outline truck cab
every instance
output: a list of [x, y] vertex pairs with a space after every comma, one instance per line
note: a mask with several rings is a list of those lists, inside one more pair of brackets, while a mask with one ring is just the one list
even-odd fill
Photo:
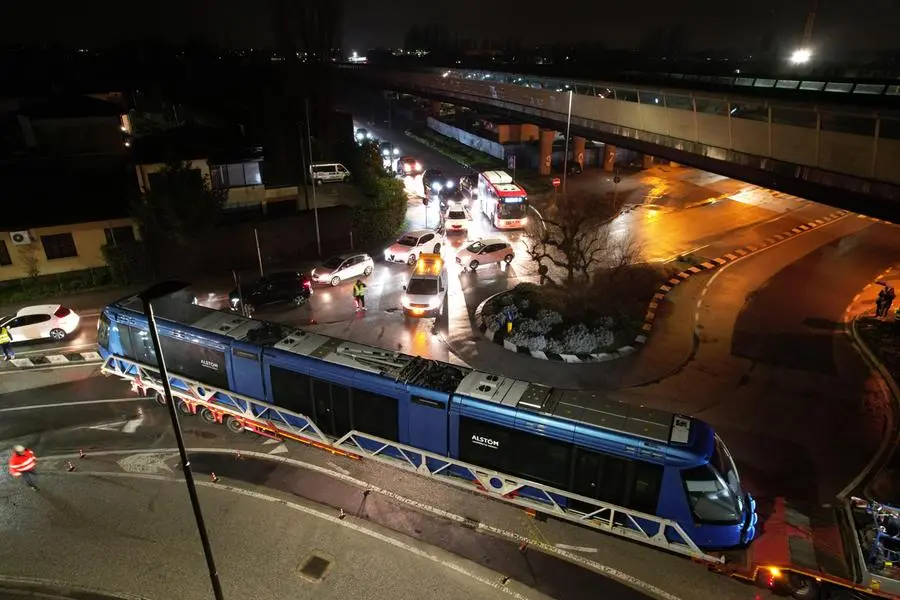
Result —
[[448, 287], [447, 272], [443, 259], [439, 254], [421, 254], [415, 264], [407, 284], [403, 288], [404, 293], [401, 299], [404, 314], [408, 317], [420, 318], [440, 316], [443, 312]]

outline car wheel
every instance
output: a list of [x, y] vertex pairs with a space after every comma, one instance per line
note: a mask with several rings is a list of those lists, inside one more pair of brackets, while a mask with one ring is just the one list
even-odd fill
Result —
[[415, 265], [416, 261], [416, 257], [414, 254], [410, 254], [407, 260], [407, 264], [411, 266]]
[[301, 294], [296, 296], [292, 299], [293, 304], [297, 306], [301, 306], [306, 303], [308, 298], [305, 296]]
[[469, 268], [473, 271], [474, 271], [478, 268], [479, 264], [477, 260], [473, 260], [469, 265]]
[[320, 178], [319, 178], [315, 180], [315, 184], [318, 186], [320, 186], [323, 184], [323, 180]]
[[335, 276], [330, 280], [330, 284], [332, 287], [336, 287], [341, 282], [340, 277], [336, 276]]
[[367, 276], [367, 277], [371, 275], [373, 271], [373, 267], [371, 266], [367, 266], [364, 270], [364, 275]]
[[510, 264], [513, 260], [514, 258], [513, 254], [507, 254], [503, 259], [506, 264]]
[[54, 340], [59, 341], [63, 340], [65, 338], [66, 334], [64, 330], [59, 328], [53, 328], [49, 333], [50, 337]]
[[244, 307], [244, 311], [246, 315], [252, 315], [255, 310], [255, 306], [251, 304], [246, 304], [245, 302]]

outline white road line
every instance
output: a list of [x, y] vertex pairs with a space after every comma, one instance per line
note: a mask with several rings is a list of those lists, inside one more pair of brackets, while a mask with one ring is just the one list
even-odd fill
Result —
[[[547, 543], [528, 538], [523, 535], [479, 522], [476, 528], [481, 531], [512, 540], [518, 543], [525, 542], [550, 554], [554, 554], [630, 586], [652, 594], [663, 600], [681, 600], [679, 597], [656, 586], [616, 569]], [[400, 495], [366, 482], [321, 466], [282, 456], [273, 456], [260, 452], [240, 450], [242, 456], [249, 456], [283, 463], [317, 472], [346, 482], [363, 489], [372, 491], [423, 511], [434, 514], [455, 522], [469, 524], [471, 519]], [[90, 454], [94, 456], [110, 456], [128, 454], [155, 453], [178, 453], [178, 448], [149, 448], [144, 449], [97, 451]], [[189, 452], [200, 453], [227, 454], [238, 451], [235, 449], [209, 448], [191, 448]], [[61, 454], [42, 457], [43, 465], [53, 460], [64, 460], [77, 458], [79, 454]], [[198, 481], [197, 483], [211, 486], [222, 485]], [[169, 480], [163, 477], [157, 477], [162, 480]]]
[[48, 404], [8, 407], [0, 409], [0, 413], [7, 412], [54, 408], [96, 404], [106, 404], [132, 402], [137, 402], [151, 400], [151, 398], [141, 397], [130, 397], [128, 398], [119, 398], [100, 400], [93, 400], [70, 402], [64, 402]]
[[140, 414], [137, 418], [131, 419], [127, 421], [121, 431], [124, 433], [131, 434], [135, 433], [138, 428], [143, 424], [144, 420], [143, 414]]
[[578, 552], [590, 553], [594, 553], [598, 552], [597, 548], [586, 547], [578, 546], [572, 546], [564, 544], [555, 544], [555, 547], [562, 550], [566, 550]]
[[[526, 600], [530, 598], [495, 580], [490, 579], [474, 572], [461, 564], [414, 546], [394, 537], [373, 530], [356, 523], [350, 518], [343, 518], [276, 497], [226, 484], [203, 481], [195, 481], [196, 485], [229, 492], [264, 501], [279, 504], [295, 510], [370, 537], [436, 563], [486, 586], [505, 593], [516, 599]], [[142, 479], [171, 483], [179, 483], [178, 479], [161, 475], [142, 473], [119, 473], [109, 472], [102, 475], [107, 476]], [[91, 475], [91, 473], [72, 472], [73, 475]], [[493, 572], [493, 569], [479, 565], [483, 569]]]

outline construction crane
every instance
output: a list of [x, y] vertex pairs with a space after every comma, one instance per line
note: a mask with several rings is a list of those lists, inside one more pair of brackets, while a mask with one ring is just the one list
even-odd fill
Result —
[[806, 21], [801, 46], [792, 53], [790, 61], [794, 64], [805, 64], [812, 58], [811, 41], [818, 5], [818, 0], [811, 0], [811, 6]]

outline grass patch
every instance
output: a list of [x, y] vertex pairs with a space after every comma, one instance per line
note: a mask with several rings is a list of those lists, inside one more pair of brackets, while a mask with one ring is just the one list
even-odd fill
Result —
[[[474, 149], [460, 142], [429, 129], [426, 128], [414, 131], [406, 131], [407, 136], [461, 164], [476, 171], [482, 171], [498, 169], [507, 170], [505, 162], [483, 152]], [[549, 177], [541, 175], [531, 170], [524, 170], [520, 169], [516, 171], [515, 180], [525, 188], [529, 195], [547, 194], [553, 190]]]
[[[604, 329], [612, 333], [612, 340], [602, 346], [581, 353], [608, 351], [632, 343], [641, 330], [648, 304], [662, 282], [672, 274], [671, 268], [645, 264], [639, 264], [612, 271], [597, 272], [589, 286], [580, 286], [576, 292], [561, 286], [549, 283], [543, 285], [522, 283], [506, 293], [499, 295], [485, 305], [483, 313], [487, 323], [495, 325], [504, 321], [501, 315], [510, 302], [516, 306], [513, 322], [513, 336], [518, 326], [531, 327], [531, 321], [546, 319], [546, 310], [558, 313], [562, 319], [545, 328], [543, 334], [546, 339], [563, 340], [573, 327], [583, 326], [592, 331]], [[501, 336], [506, 336], [505, 326], [501, 326]]]

